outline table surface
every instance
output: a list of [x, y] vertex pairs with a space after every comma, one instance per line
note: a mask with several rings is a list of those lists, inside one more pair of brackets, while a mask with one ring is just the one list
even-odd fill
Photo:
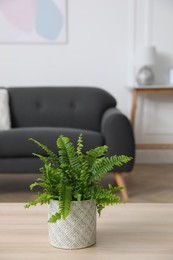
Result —
[[23, 208], [24, 203], [0, 203], [0, 260], [52, 260], [56, 259], [63, 260], [96, 260], [117, 260], [125, 259], [142, 260], [164, 260], [173, 260], [173, 204], [137, 204], [124, 204], [111, 206], [104, 209], [102, 215], [97, 221], [97, 243], [93, 246], [85, 249], [75, 250], [63, 250], [52, 247], [48, 242], [47, 219], [47, 205], [34, 207], [27, 209]]
[[166, 85], [162, 84], [164, 85], [140, 85], [142, 86], [139, 85], [127, 86], [128, 89], [138, 89], [136, 90], [141, 89], [159, 89], [157, 90], [162, 89], [173, 89], [173, 85], [168, 85], [164, 84]]

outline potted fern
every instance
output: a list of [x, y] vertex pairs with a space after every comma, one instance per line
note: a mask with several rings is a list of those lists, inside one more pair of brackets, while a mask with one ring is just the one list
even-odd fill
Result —
[[47, 156], [33, 153], [34, 156], [36, 156], [43, 161], [43, 167], [39, 170], [42, 174], [41, 178], [38, 178], [34, 183], [30, 185], [31, 190], [36, 186], [41, 186], [43, 191], [38, 193], [37, 197], [24, 206], [26, 208], [40, 204], [48, 203], [48, 218], [49, 238], [50, 244], [58, 248], [71, 249], [83, 248], [93, 245], [96, 241], [96, 209], [99, 215], [104, 207], [116, 203], [120, 203], [120, 197], [114, 194], [124, 187], [113, 187], [109, 184], [107, 189], [100, 185], [100, 181], [101, 177], [115, 166], [120, 166], [132, 159], [126, 155], [118, 156], [114, 155], [109, 158], [105, 156], [109, 148], [106, 145], [97, 147], [88, 151], [85, 153], [82, 152], [83, 144], [82, 134], [80, 134], [77, 143], [77, 147], [75, 147], [68, 137], [62, 135], [56, 140], [57, 148], [57, 154], [53, 152], [46, 146], [32, 138], [30, 140], [32, 141], [42, 148], [47, 154]]

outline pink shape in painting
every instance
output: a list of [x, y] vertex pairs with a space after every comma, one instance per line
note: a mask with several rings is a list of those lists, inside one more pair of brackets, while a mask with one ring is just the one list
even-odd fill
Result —
[[1, 10], [4, 14], [7, 20], [16, 27], [21, 30], [26, 32], [30, 32], [33, 30], [34, 26], [35, 14], [36, 10], [36, 0], [26, 0], [28, 1], [22, 0], [7, 0], [9, 1], [4, 0], [0, 0], [0, 8]]

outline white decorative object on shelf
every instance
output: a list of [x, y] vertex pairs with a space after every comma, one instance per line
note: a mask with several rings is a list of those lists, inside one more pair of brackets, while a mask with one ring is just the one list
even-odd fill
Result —
[[141, 49], [137, 56], [137, 63], [139, 67], [139, 69], [136, 76], [136, 80], [139, 85], [151, 85], [153, 84], [155, 79], [153, 71], [151, 67], [155, 65], [156, 54], [156, 50], [154, 46], [150, 46], [146, 47], [143, 47], [145, 48]]
[[154, 75], [152, 71], [149, 66], [145, 66], [143, 67], [138, 71], [137, 75], [136, 80], [139, 85], [150, 85], [154, 83]]

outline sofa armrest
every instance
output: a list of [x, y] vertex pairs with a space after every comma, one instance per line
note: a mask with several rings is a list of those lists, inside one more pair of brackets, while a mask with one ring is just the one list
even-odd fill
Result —
[[135, 143], [134, 136], [131, 124], [127, 117], [120, 112], [117, 108], [113, 108], [106, 110], [106, 111], [103, 115], [101, 124], [101, 128], [102, 136], [103, 134], [105, 140], [105, 144], [109, 147], [107, 156], [116, 155], [125, 155], [133, 157], [133, 160], [132, 160], [126, 164], [125, 164], [121, 167], [115, 167], [114, 171], [123, 172], [128, 172], [132, 170], [134, 164], [135, 154]]

